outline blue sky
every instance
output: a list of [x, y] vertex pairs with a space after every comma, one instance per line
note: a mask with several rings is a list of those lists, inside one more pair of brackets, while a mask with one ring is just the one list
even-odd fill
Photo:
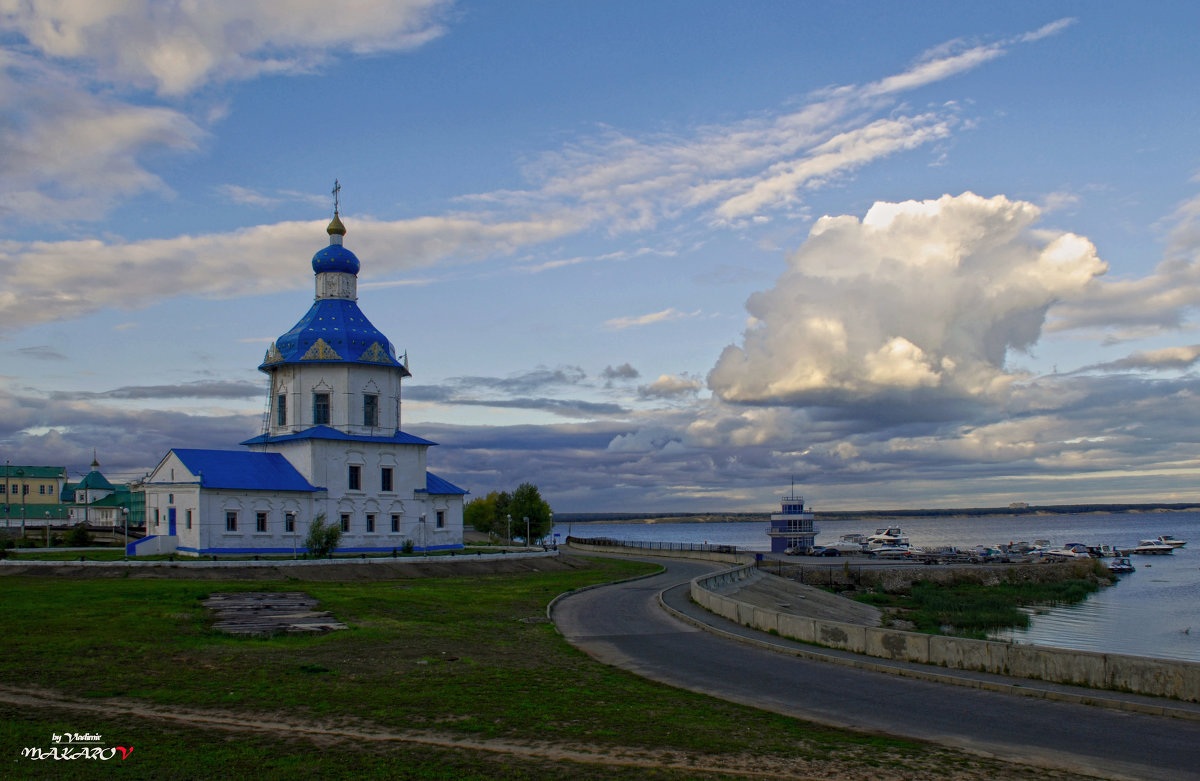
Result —
[[260, 432], [267, 385], [256, 367], [269, 343], [292, 326], [312, 302], [311, 255], [324, 245], [334, 177], [340, 180], [346, 243], [361, 259], [361, 309], [410, 359], [403, 428], [438, 442], [430, 468], [477, 495], [532, 479], [559, 511], [767, 510], [794, 477], [817, 509], [1127, 501], [1197, 502], [1197, 305], [1200, 301], [1200, 175], [1197, 16], [1191, 4], [920, 3], [521, 2], [193, 3], [114, 0], [105, 4], [0, 3], [0, 267], [0, 440], [6, 460], [86, 470], [94, 449], [110, 478], [140, 477], [171, 447], [229, 447]]

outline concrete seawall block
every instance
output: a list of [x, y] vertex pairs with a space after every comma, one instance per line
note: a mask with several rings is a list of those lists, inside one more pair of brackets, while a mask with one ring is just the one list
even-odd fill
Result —
[[1200, 664], [1178, 661], [1110, 654], [1105, 656], [1107, 675], [1106, 685], [1119, 690], [1128, 690], [1163, 696], [1172, 696], [1191, 702], [1200, 702]]
[[864, 627], [839, 622], [815, 621], [816, 637], [815, 642], [831, 647], [865, 654], [866, 644], [866, 628]]
[[865, 628], [864, 639], [867, 654], [876, 657], [926, 663], [929, 658], [929, 635], [882, 628]]
[[1014, 644], [1008, 647], [1009, 675], [1096, 687], [1105, 686], [1105, 655], [1092, 653], [1053, 648]]
[[929, 663], [956, 669], [999, 671], [1007, 661], [1006, 653], [997, 668], [990, 646], [996, 645], [988, 642], [936, 635], [930, 635], [928, 639], [928, 659]]
[[781, 613], [779, 617], [778, 631], [782, 636], [809, 643], [817, 643], [817, 636], [816, 623], [813, 619]]

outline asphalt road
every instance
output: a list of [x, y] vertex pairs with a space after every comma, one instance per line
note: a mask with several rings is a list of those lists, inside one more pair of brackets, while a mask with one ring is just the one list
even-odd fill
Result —
[[705, 631], [671, 617], [658, 604], [658, 593], [716, 568], [703, 562], [655, 559], [669, 568], [653, 578], [584, 591], [559, 600], [553, 608], [553, 621], [567, 640], [598, 660], [674, 686], [824, 724], [927, 741], [1036, 765], [1113, 778], [1152, 779], [1200, 779], [1200, 722], [1139, 714], [972, 689], [845, 667], [766, 650]]

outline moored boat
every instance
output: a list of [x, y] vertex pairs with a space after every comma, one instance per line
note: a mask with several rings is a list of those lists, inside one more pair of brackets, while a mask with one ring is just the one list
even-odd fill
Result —
[[1156, 555], [1171, 554], [1176, 549], [1172, 546], [1160, 543], [1153, 540], [1141, 540], [1138, 545], [1128, 552], [1135, 554], [1152, 554]]
[[1107, 567], [1111, 572], [1120, 574], [1125, 573], [1134, 572], [1135, 568], [1128, 557], [1119, 556], [1107, 563]]
[[865, 553], [867, 546], [866, 535], [859, 533], [843, 534], [839, 537], [838, 541], [827, 546], [843, 554]]
[[1174, 548], [1181, 548], [1187, 545], [1187, 541], [1185, 540], [1178, 539], [1170, 535], [1165, 534], [1158, 537], [1153, 541], [1163, 544], [1168, 545]]

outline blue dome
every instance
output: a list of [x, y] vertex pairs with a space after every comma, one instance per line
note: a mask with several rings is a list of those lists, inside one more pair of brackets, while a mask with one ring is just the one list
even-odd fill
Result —
[[305, 316], [290, 330], [276, 341], [268, 352], [259, 370], [269, 371], [272, 366], [283, 364], [313, 362], [331, 362], [360, 363], [388, 366], [399, 369], [405, 376], [409, 376], [406, 368], [396, 355], [395, 348], [385, 336], [373, 326], [353, 301], [341, 299], [325, 299], [316, 301]]
[[312, 266], [315, 273], [332, 272], [342, 272], [357, 275], [360, 268], [360, 263], [354, 253], [337, 244], [331, 244], [317, 252], [312, 258]]

